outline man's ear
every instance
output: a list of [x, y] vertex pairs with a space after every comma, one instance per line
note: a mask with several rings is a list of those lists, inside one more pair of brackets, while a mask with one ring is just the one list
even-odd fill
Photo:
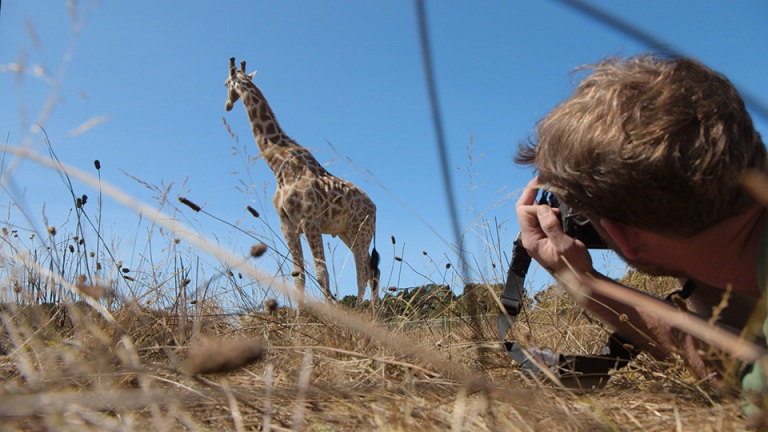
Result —
[[626, 258], [631, 260], [637, 258], [641, 239], [639, 231], [633, 227], [617, 221], [607, 218], [601, 218], [599, 222], [602, 227], [612, 238], [621, 251], [621, 255]]

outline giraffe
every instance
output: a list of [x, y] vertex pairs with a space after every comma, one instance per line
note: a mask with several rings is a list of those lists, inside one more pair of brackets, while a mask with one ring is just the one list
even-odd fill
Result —
[[[338, 236], [353, 254], [357, 275], [358, 293], [356, 308], [360, 308], [368, 283], [371, 287], [371, 307], [375, 313], [378, 296], [378, 284], [380, 273], [378, 267], [379, 256], [375, 244], [376, 206], [364, 191], [353, 184], [332, 175], [316, 160], [310, 152], [285, 134], [279, 125], [273, 112], [262, 92], [252, 81], [255, 73], [245, 74], [245, 61], [241, 61], [239, 71], [235, 65], [235, 58], [231, 57], [229, 68], [229, 76], [225, 82], [228, 92], [225, 108], [229, 112], [237, 101], [241, 98], [250, 121], [254, 138], [264, 159], [275, 175], [277, 185], [273, 203], [279, 216], [281, 228], [292, 257], [295, 282], [302, 302], [305, 288], [304, 261], [300, 235], [305, 235], [313, 258], [316, 276], [327, 302], [332, 300], [322, 238], [323, 233]], [[371, 254], [367, 251], [373, 239], [373, 248]]]

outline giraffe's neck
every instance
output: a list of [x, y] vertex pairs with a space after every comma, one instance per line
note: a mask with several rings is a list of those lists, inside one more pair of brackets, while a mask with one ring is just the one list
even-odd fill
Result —
[[282, 131], [272, 110], [261, 91], [251, 82], [240, 82], [239, 92], [251, 124], [253, 136], [265, 160], [275, 174], [277, 174], [285, 160], [284, 148], [298, 147], [297, 143], [290, 138]]

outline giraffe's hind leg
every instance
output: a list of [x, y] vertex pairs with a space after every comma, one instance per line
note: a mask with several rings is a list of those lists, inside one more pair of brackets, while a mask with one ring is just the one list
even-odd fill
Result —
[[375, 270], [371, 266], [372, 261], [368, 251], [368, 246], [370, 242], [359, 241], [346, 235], [340, 235], [341, 239], [349, 248], [352, 251], [355, 263], [357, 278], [358, 294], [355, 307], [359, 309], [362, 305], [365, 295], [366, 287], [370, 282], [371, 288], [371, 308], [375, 313], [378, 299], [378, 291], [377, 282], [374, 281], [374, 277], [378, 280], [378, 275], [374, 274]]

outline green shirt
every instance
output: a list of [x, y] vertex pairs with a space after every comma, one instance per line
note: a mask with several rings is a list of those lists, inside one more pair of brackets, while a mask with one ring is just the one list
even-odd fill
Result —
[[[755, 363], [745, 367], [741, 377], [743, 396], [751, 403], [744, 407], [745, 414], [749, 415], [760, 410], [768, 412], [768, 364], [768, 355]], [[753, 328], [749, 329], [751, 334], [768, 342], [768, 317], [766, 313], [768, 309], [766, 290], [768, 263], [768, 226], [763, 232], [761, 237], [756, 265], [758, 278], [758, 284], [763, 295], [757, 305], [748, 325]], [[763, 325], [758, 326], [761, 320]]]

